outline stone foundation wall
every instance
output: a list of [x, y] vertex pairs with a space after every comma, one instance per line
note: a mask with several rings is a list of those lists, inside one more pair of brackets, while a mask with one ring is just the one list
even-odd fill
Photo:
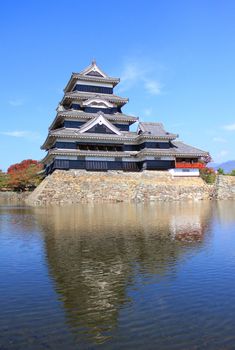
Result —
[[161, 171], [156, 172], [146, 171], [139, 173], [127, 173], [111, 171], [106, 173], [98, 172], [88, 172], [81, 170], [73, 170], [67, 171], [57, 170], [45, 178], [42, 182], [27, 199], [27, 204], [34, 205], [67, 204], [86, 202], [134, 202], [165, 201], [188, 200], [196, 200], [209, 199], [213, 198], [215, 193], [213, 185], [206, 185], [202, 179], [197, 177], [187, 178], [175, 178], [167, 172]]
[[235, 199], [235, 176], [228, 176], [218, 175], [217, 178], [215, 189], [215, 195], [217, 199]]

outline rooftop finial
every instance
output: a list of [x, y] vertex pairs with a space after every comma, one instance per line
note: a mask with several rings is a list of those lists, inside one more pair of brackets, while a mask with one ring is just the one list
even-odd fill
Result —
[[92, 65], [96, 65], [96, 60], [94, 58], [92, 61]]

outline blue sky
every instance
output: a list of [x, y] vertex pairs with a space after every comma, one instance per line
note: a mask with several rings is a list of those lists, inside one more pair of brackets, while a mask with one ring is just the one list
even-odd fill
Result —
[[123, 111], [138, 116], [143, 120], [162, 122], [168, 131], [178, 133], [181, 140], [200, 148], [209, 151], [216, 162], [221, 162], [235, 158], [235, 85], [235, 1], [180, 0], [112, 1], [51, 0], [29, 1], [4, 1], [1, 5], [0, 22], [1, 54], [0, 77], [1, 120], [0, 133], [1, 144], [0, 153], [0, 169], [6, 170], [9, 165], [27, 158], [40, 159], [45, 155], [40, 147], [47, 135], [48, 127], [55, 116], [55, 109], [62, 96], [62, 92], [72, 72], [77, 72], [88, 66], [94, 57], [101, 69], [113, 76], [121, 77], [122, 81], [115, 92], [124, 97], [129, 97], [130, 101]]

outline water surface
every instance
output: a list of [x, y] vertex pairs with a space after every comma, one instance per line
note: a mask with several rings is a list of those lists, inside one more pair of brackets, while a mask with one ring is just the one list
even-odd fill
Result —
[[34, 208], [15, 206], [0, 206], [0, 349], [179, 349], [235, 349], [235, 202], [222, 201], [218, 202], [140, 204], [88, 204], [71, 207], [45, 208]]

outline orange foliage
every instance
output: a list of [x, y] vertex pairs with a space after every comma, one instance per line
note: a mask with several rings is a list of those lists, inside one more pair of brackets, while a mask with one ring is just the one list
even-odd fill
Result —
[[41, 180], [40, 176], [38, 174], [39, 171], [42, 170], [42, 166], [38, 161], [29, 159], [28, 160], [24, 160], [20, 163], [14, 164], [9, 167], [7, 171], [8, 177], [9, 175], [8, 183], [9, 187], [13, 189], [14, 190], [22, 191], [35, 188], [39, 183]]

